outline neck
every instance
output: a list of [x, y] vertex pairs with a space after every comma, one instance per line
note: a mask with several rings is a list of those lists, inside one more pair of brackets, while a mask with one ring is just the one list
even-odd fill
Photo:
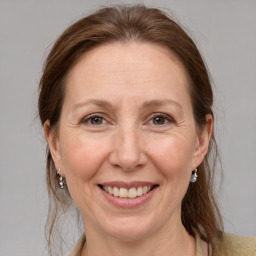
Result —
[[173, 226], [165, 225], [161, 231], [155, 232], [148, 236], [138, 240], [132, 241], [121, 241], [114, 237], [101, 235], [93, 229], [86, 229], [86, 243], [83, 249], [81, 256], [96, 256], [100, 255], [109, 256], [116, 256], [120, 255], [125, 256], [167, 256], [171, 255], [188, 256], [196, 256], [196, 251], [195, 240], [187, 232], [181, 222]]

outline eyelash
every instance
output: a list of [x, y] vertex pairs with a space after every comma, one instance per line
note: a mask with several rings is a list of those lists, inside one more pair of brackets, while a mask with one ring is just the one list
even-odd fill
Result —
[[[85, 123], [92, 126], [98, 126], [103, 125], [107, 122], [103, 115], [101, 114], [92, 114], [87, 116], [81, 120], [81, 123]], [[168, 115], [161, 113], [154, 113], [147, 122], [151, 122], [152, 121], [156, 118], [164, 118], [164, 123], [162, 124], [157, 124], [151, 123], [151, 125], [157, 126], [161, 126], [166, 125], [169, 123], [173, 123], [175, 122], [173, 118]], [[102, 121], [102, 123], [98, 124], [93, 124], [92, 122], [93, 118], [100, 118]]]
[[[106, 123], [105, 117], [104, 119], [103, 115], [99, 114], [92, 114], [87, 116], [81, 120], [82, 123], [86, 123], [93, 126], [98, 126], [95, 124], [90, 123], [88, 122], [92, 121], [93, 118], [100, 118], [102, 121], [103, 122], [105, 121]], [[103, 124], [98, 124], [101, 125]]]
[[164, 118], [164, 124], [157, 124], [159, 125], [155, 124], [153, 124], [151, 125], [160, 126], [167, 125], [169, 123], [174, 123], [174, 119], [168, 115], [161, 113], [156, 113], [152, 115], [149, 121], [153, 121], [155, 118], [160, 118], [158, 117], [163, 118]]

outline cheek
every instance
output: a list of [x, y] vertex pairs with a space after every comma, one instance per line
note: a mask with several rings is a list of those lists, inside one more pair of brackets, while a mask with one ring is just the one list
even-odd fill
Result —
[[66, 137], [67, 138], [61, 146], [62, 150], [62, 159], [63, 169], [67, 183], [68, 189], [71, 196], [75, 203], [82, 212], [90, 212], [90, 208], [94, 207], [94, 202], [90, 199], [94, 197], [93, 193], [96, 184], [94, 177], [98, 174], [99, 170], [107, 155], [107, 145], [104, 140], [96, 140], [83, 135], [74, 136]]
[[106, 144], [104, 141], [100, 140], [91, 139], [87, 136], [80, 135], [78, 136], [74, 136], [69, 139], [65, 140], [65, 144], [61, 145], [62, 151], [62, 159], [65, 176], [69, 180], [77, 183], [82, 182], [89, 182], [98, 171], [107, 153], [106, 150]]
[[153, 144], [151, 148], [151, 152], [152, 160], [158, 169], [162, 171], [164, 176], [170, 177], [177, 176], [184, 176], [184, 172], [186, 173], [190, 173], [192, 165], [194, 149], [192, 140], [191, 139], [182, 138], [178, 136], [172, 136], [159, 141]]

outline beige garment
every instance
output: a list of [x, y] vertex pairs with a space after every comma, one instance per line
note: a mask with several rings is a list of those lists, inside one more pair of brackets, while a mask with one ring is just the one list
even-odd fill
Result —
[[[256, 238], [248, 237], [242, 237], [230, 234], [225, 233], [223, 238], [224, 239], [216, 243], [216, 252], [214, 256], [256, 256]], [[80, 239], [78, 241], [71, 253], [70, 252], [69, 256], [81, 256], [83, 246], [85, 242], [85, 237], [83, 234]], [[200, 238], [198, 234], [196, 234], [196, 256], [203, 256], [202, 243]]]
[[71, 252], [68, 256], [81, 256], [82, 251], [84, 243], [85, 243], [85, 235], [83, 234], [80, 238]]

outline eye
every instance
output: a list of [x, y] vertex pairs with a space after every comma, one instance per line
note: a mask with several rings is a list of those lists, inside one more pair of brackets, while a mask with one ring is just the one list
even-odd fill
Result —
[[166, 120], [166, 118], [162, 116], [158, 116], [154, 118], [153, 119], [153, 124], [158, 125], [160, 125], [165, 124]]
[[102, 116], [98, 115], [90, 115], [86, 117], [81, 121], [84, 123], [86, 123], [90, 125], [101, 125], [106, 123], [106, 121]]
[[170, 116], [163, 114], [157, 114], [155, 115], [154, 115], [150, 121], [150, 125], [151, 124], [159, 126], [167, 124], [173, 122], [173, 120]]
[[103, 118], [98, 116], [94, 116], [96, 117], [91, 117], [89, 120], [90, 123], [95, 125], [99, 125], [103, 123]]

